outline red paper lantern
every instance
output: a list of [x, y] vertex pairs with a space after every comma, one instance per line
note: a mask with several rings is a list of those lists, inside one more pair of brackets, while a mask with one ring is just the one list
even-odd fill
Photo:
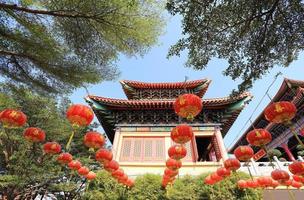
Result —
[[178, 175], [178, 170], [173, 170], [166, 168], [164, 172], [164, 175], [171, 177]]
[[115, 170], [119, 169], [119, 164], [114, 160], [110, 160], [112, 161], [106, 162], [104, 164], [104, 169], [110, 172], [117, 171]]
[[226, 167], [220, 167], [222, 168], [218, 168], [216, 172], [218, 176], [226, 178], [224, 177], [227, 177], [231, 175], [231, 171], [230, 170], [225, 168]]
[[10, 109], [6, 109], [1, 112], [0, 113], [0, 121], [3, 125], [4, 127], [9, 128], [16, 128], [24, 126], [27, 120], [27, 119], [26, 115], [22, 112], [18, 110]]
[[118, 169], [115, 171], [113, 171], [111, 175], [115, 178], [117, 178], [118, 180], [118, 178], [123, 176], [124, 174], [124, 173], [123, 169]]
[[166, 164], [167, 168], [171, 169], [172, 170], [176, 170], [180, 168], [181, 168], [182, 164], [183, 163], [179, 160], [177, 160], [169, 158], [168, 160], [167, 158]]
[[170, 183], [174, 182], [175, 178], [174, 176], [168, 176], [164, 174], [163, 176], [163, 180], [165, 180], [169, 183]]
[[171, 132], [171, 138], [175, 143], [184, 144], [188, 142], [192, 139], [193, 135], [193, 132], [191, 126], [189, 126], [186, 124], [182, 124], [173, 128]]
[[212, 179], [210, 175], [209, 175], [205, 178], [204, 183], [208, 185], [212, 185], [216, 183], [216, 181]]
[[43, 145], [43, 149], [44, 153], [49, 154], [57, 154], [61, 152], [61, 146], [56, 142], [48, 142]]
[[264, 112], [265, 118], [269, 121], [275, 123], [284, 123], [288, 122], [292, 119], [293, 119], [296, 114], [297, 110], [296, 106], [292, 103], [287, 101], [279, 101], [281, 102], [277, 102], [273, 103], [266, 108]]
[[302, 182], [302, 177], [301, 177], [297, 175], [292, 175], [294, 181], [301, 182]]
[[70, 163], [73, 159], [73, 156], [69, 153], [62, 153], [58, 156], [57, 161], [62, 164], [66, 164]]
[[191, 120], [201, 112], [202, 108], [202, 102], [201, 98], [196, 95], [192, 94], [183, 94], [185, 95], [181, 95], [175, 100], [174, 105], [174, 109], [176, 114], [184, 118]]
[[123, 183], [124, 183], [128, 180], [128, 176], [125, 174], [123, 174], [123, 176], [118, 177], [118, 182]]
[[45, 137], [45, 133], [42, 129], [34, 127], [30, 127], [28, 128], [24, 131], [23, 136], [24, 136], [26, 140], [36, 143], [37, 142], [42, 142], [44, 141], [46, 136]]
[[301, 183], [296, 181], [292, 181], [291, 186], [295, 188], [299, 189], [304, 185]]
[[67, 118], [73, 126], [88, 126], [92, 121], [94, 117], [94, 116], [93, 112], [90, 107], [83, 105], [79, 104], [75, 104], [71, 106], [68, 109], [66, 114]]
[[234, 154], [237, 159], [241, 161], [248, 161], [254, 156], [254, 152], [252, 148], [249, 146], [241, 146], [237, 147], [234, 151]]
[[77, 170], [81, 168], [82, 166], [81, 162], [77, 160], [72, 160], [72, 161], [68, 163], [68, 167], [72, 170]]
[[288, 187], [292, 185], [292, 180], [290, 179], [286, 181], [281, 183], [281, 185], [284, 185]]
[[103, 163], [111, 161], [113, 159], [113, 155], [112, 152], [106, 149], [99, 149], [96, 153], [95, 155], [95, 159], [98, 161]]
[[85, 178], [88, 180], [94, 180], [96, 177], [96, 173], [95, 173], [91, 171], [89, 171], [89, 173], [85, 175]]
[[288, 174], [289, 173], [283, 170], [282, 170], [277, 169], [271, 172], [271, 174], [272, 179], [273, 179], [279, 182], [279, 183], [283, 183], [289, 180], [290, 179], [290, 175]]
[[133, 187], [134, 185], [134, 180], [129, 178], [128, 179], [126, 182], [126, 185], [129, 187]]
[[271, 134], [265, 129], [254, 129], [247, 134], [246, 139], [248, 142], [250, 144], [254, 146], [263, 146], [271, 142], [272, 138]]
[[237, 183], [237, 184], [240, 189], [244, 189], [248, 187], [247, 182], [248, 181], [243, 180], [239, 180]]
[[247, 183], [248, 188], [257, 188], [259, 185], [256, 179], [252, 180], [248, 180], [246, 181]]
[[293, 163], [288, 166], [289, 171], [293, 174], [296, 175], [303, 176], [304, 174], [304, 162], [298, 161], [294, 161]]
[[241, 165], [238, 159], [232, 158], [230, 158], [224, 161], [224, 166], [227, 170], [228, 169], [232, 171], [235, 171], [239, 169]]
[[83, 166], [78, 169], [78, 174], [84, 176], [86, 176], [89, 172], [90, 171], [87, 167]]
[[270, 187], [274, 188], [274, 189], [279, 186], [279, 182], [275, 180], [272, 180], [272, 183]]
[[217, 182], [221, 181], [221, 180], [224, 178], [220, 176], [216, 173], [213, 173], [210, 175], [211, 179], [212, 179]]
[[257, 178], [258, 184], [262, 187], [271, 187], [273, 182], [273, 179], [270, 177], [264, 177], [266, 176]]
[[91, 131], [89, 133], [88, 131], [84, 137], [84, 143], [87, 147], [95, 149], [101, 148], [105, 143], [105, 139], [103, 135], [97, 132]]
[[175, 145], [171, 146], [168, 150], [168, 154], [170, 158], [177, 160], [179, 160], [185, 157], [187, 153], [187, 151], [185, 147], [180, 145]]

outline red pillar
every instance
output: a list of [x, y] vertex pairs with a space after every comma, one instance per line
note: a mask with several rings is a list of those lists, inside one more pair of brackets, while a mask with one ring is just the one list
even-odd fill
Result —
[[215, 137], [217, 141], [218, 146], [221, 154], [222, 159], [224, 160], [228, 159], [228, 156], [227, 151], [225, 147], [224, 143], [220, 129], [220, 128], [217, 127], [215, 130]]
[[294, 161], [295, 159], [292, 153], [288, 147], [286, 143], [284, 143], [281, 145], [284, 150], [286, 153], [290, 161]]

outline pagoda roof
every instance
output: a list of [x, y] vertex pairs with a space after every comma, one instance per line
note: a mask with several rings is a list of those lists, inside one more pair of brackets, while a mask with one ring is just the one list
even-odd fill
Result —
[[152, 83], [148, 82], [144, 82], [127, 80], [121, 80], [120, 82], [125, 93], [128, 99], [141, 99], [137, 96], [136, 91], [145, 89], [158, 90], [172, 90], [183, 89], [187, 90], [192, 89], [194, 94], [199, 95], [197, 96], [203, 97], [206, 92], [211, 81], [212, 80], [206, 79], [201, 79], [199, 80], [188, 81], [180, 82], [169, 82], [171, 83], [166, 82]]
[[[98, 119], [101, 123], [107, 135], [111, 142], [112, 142], [114, 138], [116, 122], [111, 112], [116, 110], [171, 110], [174, 112], [173, 108], [173, 104], [175, 100], [138, 100], [118, 99], [102, 97], [92, 95], [86, 96], [86, 101], [90, 104]], [[224, 114], [223, 118], [221, 122], [222, 126], [222, 134], [225, 135], [228, 131], [242, 110], [245, 104], [252, 96], [248, 93], [243, 93], [233, 97], [213, 98], [207, 99], [203, 99], [203, 109], [214, 110], [223, 110]]]
[[[298, 109], [300, 108], [303, 109], [304, 103], [304, 81], [296, 80], [285, 78], [284, 79], [278, 91], [271, 101], [265, 108], [269, 106], [271, 103], [281, 101], [291, 101], [295, 104]], [[229, 151], [231, 153], [240, 145], [247, 145], [248, 143], [246, 140], [246, 135], [249, 131], [253, 130], [253, 127], [258, 128], [264, 128], [268, 130], [272, 135], [273, 140], [274, 139], [278, 137], [279, 137], [280, 133], [283, 133], [287, 128], [283, 126], [280, 124], [276, 124], [268, 122], [264, 116], [264, 109], [254, 121], [250, 127], [246, 130]], [[295, 118], [299, 117], [299, 112], [298, 112]]]

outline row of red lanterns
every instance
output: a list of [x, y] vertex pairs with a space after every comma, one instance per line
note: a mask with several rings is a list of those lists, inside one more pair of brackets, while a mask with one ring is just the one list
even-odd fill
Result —
[[[192, 127], [186, 124], [180, 124], [172, 129], [170, 136], [172, 140], [176, 144], [171, 146], [168, 150], [169, 159], [167, 159], [166, 164], [166, 168], [164, 171], [162, 182], [162, 186], [165, 187], [169, 184], [173, 184], [177, 175], [179, 174], [179, 170], [182, 166], [181, 160], [187, 155], [187, 151], [184, 145], [188, 142], [193, 138], [193, 132]], [[173, 106], [176, 114], [181, 117], [191, 121], [201, 112], [202, 108], [202, 103], [201, 98], [196, 95], [192, 94], [183, 94], [178, 97], [175, 101]]]
[[134, 180], [129, 178], [120, 167], [118, 162], [114, 160], [113, 161], [113, 156], [112, 152], [106, 149], [101, 148], [101, 149], [98, 150], [95, 155], [95, 159], [101, 164], [103, 165], [104, 169], [110, 173], [111, 173], [111, 176], [116, 179], [119, 183], [123, 184], [129, 187], [133, 187], [134, 185]]

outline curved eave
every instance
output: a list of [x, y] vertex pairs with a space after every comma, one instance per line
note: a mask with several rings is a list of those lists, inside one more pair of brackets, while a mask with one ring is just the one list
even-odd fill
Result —
[[[101, 106], [105, 106], [109, 109], [119, 110], [122, 109], [157, 109], [172, 109], [173, 107], [174, 100], [136, 100], [118, 99], [102, 97], [90, 95], [85, 98], [95, 101]], [[233, 105], [238, 106], [239, 101], [243, 101], [245, 99], [251, 99], [251, 97], [250, 93], [244, 93], [235, 97], [214, 98], [210, 99], [203, 99], [203, 107], [210, 109], [221, 109], [226, 108]]]
[[171, 90], [178, 89], [193, 89], [195, 94], [201, 97], [203, 97], [207, 90], [211, 81], [212, 80], [206, 79], [199, 79], [201, 80], [188, 81], [184, 82], [164, 83], [151, 83], [135, 81], [125, 80], [121, 80], [120, 82], [125, 93], [128, 99], [135, 99], [136, 97], [135, 92], [136, 90], [147, 89], [173, 89]]

